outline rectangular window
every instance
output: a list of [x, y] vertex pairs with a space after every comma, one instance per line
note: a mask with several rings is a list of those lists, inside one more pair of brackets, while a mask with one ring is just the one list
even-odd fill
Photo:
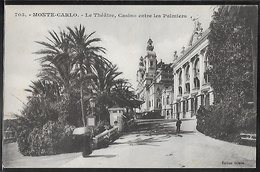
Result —
[[201, 105], [205, 106], [203, 105], [205, 105], [204, 102], [204, 95], [201, 95]]
[[189, 110], [189, 104], [188, 106], [189, 101], [187, 99], [186, 104], [186, 112], [190, 111]]
[[193, 98], [189, 100], [191, 100], [191, 111], [195, 110], [194, 109], [194, 99]]

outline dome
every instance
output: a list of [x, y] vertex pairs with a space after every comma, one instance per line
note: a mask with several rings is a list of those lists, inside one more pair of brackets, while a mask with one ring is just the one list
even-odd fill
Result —
[[152, 56], [156, 57], [156, 53], [153, 51], [147, 51], [147, 56]]

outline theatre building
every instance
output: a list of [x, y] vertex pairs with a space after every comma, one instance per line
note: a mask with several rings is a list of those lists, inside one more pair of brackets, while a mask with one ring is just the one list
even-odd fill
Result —
[[207, 107], [213, 103], [214, 99], [212, 87], [210, 85], [210, 79], [207, 74], [207, 70], [211, 67], [208, 62], [208, 59], [206, 55], [208, 43], [208, 37], [210, 30], [203, 31], [199, 22], [195, 20], [195, 27], [187, 48], [182, 47], [182, 52], [178, 55], [176, 51], [174, 53], [172, 63], [166, 64], [162, 61], [158, 62], [154, 48], [152, 39], [148, 39], [146, 51], [147, 51], [145, 56], [140, 58], [139, 63], [139, 68], [137, 72], [137, 79], [138, 85], [136, 91], [138, 98], [143, 101], [143, 105], [136, 111], [145, 115], [150, 114], [155, 114], [162, 117], [162, 118], [169, 119], [180, 117], [181, 118], [190, 118], [194, 116], [201, 104], [202, 105]]

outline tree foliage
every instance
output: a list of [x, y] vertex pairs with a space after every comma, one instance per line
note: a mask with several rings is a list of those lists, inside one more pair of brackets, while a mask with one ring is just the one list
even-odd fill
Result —
[[[91, 38], [95, 32], [87, 35], [85, 27], [81, 26], [72, 28], [68, 27], [59, 33], [50, 30], [47, 42], [39, 41], [35, 42], [45, 47], [34, 54], [42, 56], [38, 58], [42, 67], [38, 75], [38, 80], [32, 82], [28, 89], [24, 90], [32, 93], [32, 95], [28, 97], [28, 101], [21, 113], [23, 114], [17, 120], [17, 124], [18, 144], [20, 152], [24, 155], [30, 155], [34, 156], [54, 154], [79, 150], [74, 148], [78, 141], [72, 138], [72, 130], [77, 127], [85, 126], [86, 115], [90, 115], [91, 111], [89, 100], [91, 97], [95, 97], [96, 101], [95, 113], [97, 117], [98, 123], [101, 129], [104, 121], [109, 119], [109, 114], [107, 108], [117, 104], [127, 107], [134, 107], [130, 100], [134, 99], [134, 93], [128, 81], [124, 79], [116, 79], [123, 73], [118, 71], [118, 67], [104, 57], [105, 48], [95, 45], [102, 40], [98, 38]], [[95, 133], [102, 132], [101, 130], [95, 129]]]
[[209, 71], [209, 76], [211, 84], [214, 90], [214, 105], [209, 108], [211, 109], [199, 111], [198, 120], [198, 129], [203, 132], [214, 137], [229, 140], [235, 135], [242, 131], [255, 132], [256, 128], [256, 112], [250, 104], [254, 102], [253, 96], [254, 92], [253, 67], [253, 60], [257, 58], [254, 47], [255, 26], [256, 28], [258, 22], [252, 22], [253, 18], [257, 18], [257, 10], [255, 6], [221, 6], [218, 10], [214, 12], [213, 19], [210, 25], [211, 30], [208, 37], [209, 43], [207, 54], [210, 63], [213, 67]]
[[253, 88], [252, 81], [252, 74], [253, 70], [252, 65], [252, 48], [251, 31], [251, 27], [249, 27], [248, 20], [251, 20], [246, 12], [242, 8], [240, 12], [230, 20], [227, 15], [223, 15], [220, 12], [225, 7], [221, 7], [218, 12], [215, 12], [213, 16], [213, 20], [210, 25], [211, 32], [208, 38], [209, 40], [209, 44], [207, 54], [210, 64], [214, 66], [210, 71], [211, 84], [214, 89], [215, 97], [215, 102], [217, 103], [224, 100], [227, 97], [236, 101], [239, 97], [239, 101], [236, 102], [243, 103], [247, 102], [252, 101]]

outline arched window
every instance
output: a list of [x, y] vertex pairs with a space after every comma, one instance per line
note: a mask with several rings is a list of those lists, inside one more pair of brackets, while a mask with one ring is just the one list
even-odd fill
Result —
[[169, 104], [170, 100], [169, 101], [169, 96], [167, 96], [166, 100], [167, 106]]
[[182, 71], [180, 71], [179, 74], [179, 79], [178, 77], [179, 81], [179, 85], [182, 85]]
[[190, 83], [186, 83], [185, 85], [186, 89], [186, 92], [190, 92]]
[[153, 67], [153, 61], [150, 61], [150, 67]]
[[190, 66], [189, 65], [186, 67], [185, 74], [186, 83], [190, 81], [190, 77], [189, 70]]
[[198, 89], [200, 88], [200, 81], [197, 76], [195, 79], [194, 77], [194, 86], [197, 90]]
[[186, 112], [186, 101], [182, 101], [183, 107], [183, 108], [182, 111], [183, 109], [183, 114], [187, 113]]
[[204, 68], [205, 72], [204, 73], [204, 83], [208, 83], [209, 81], [209, 71], [210, 67], [208, 59], [208, 57], [209, 56], [205, 55]]
[[199, 78], [200, 73], [200, 69], [198, 68], [200, 68], [199, 64], [199, 60], [198, 57], [195, 61], [194, 70], [194, 77], [198, 77]]
[[157, 108], [161, 109], [161, 99], [159, 97], [157, 100]]
[[182, 88], [183, 87], [179, 86], [179, 95], [182, 95]]

